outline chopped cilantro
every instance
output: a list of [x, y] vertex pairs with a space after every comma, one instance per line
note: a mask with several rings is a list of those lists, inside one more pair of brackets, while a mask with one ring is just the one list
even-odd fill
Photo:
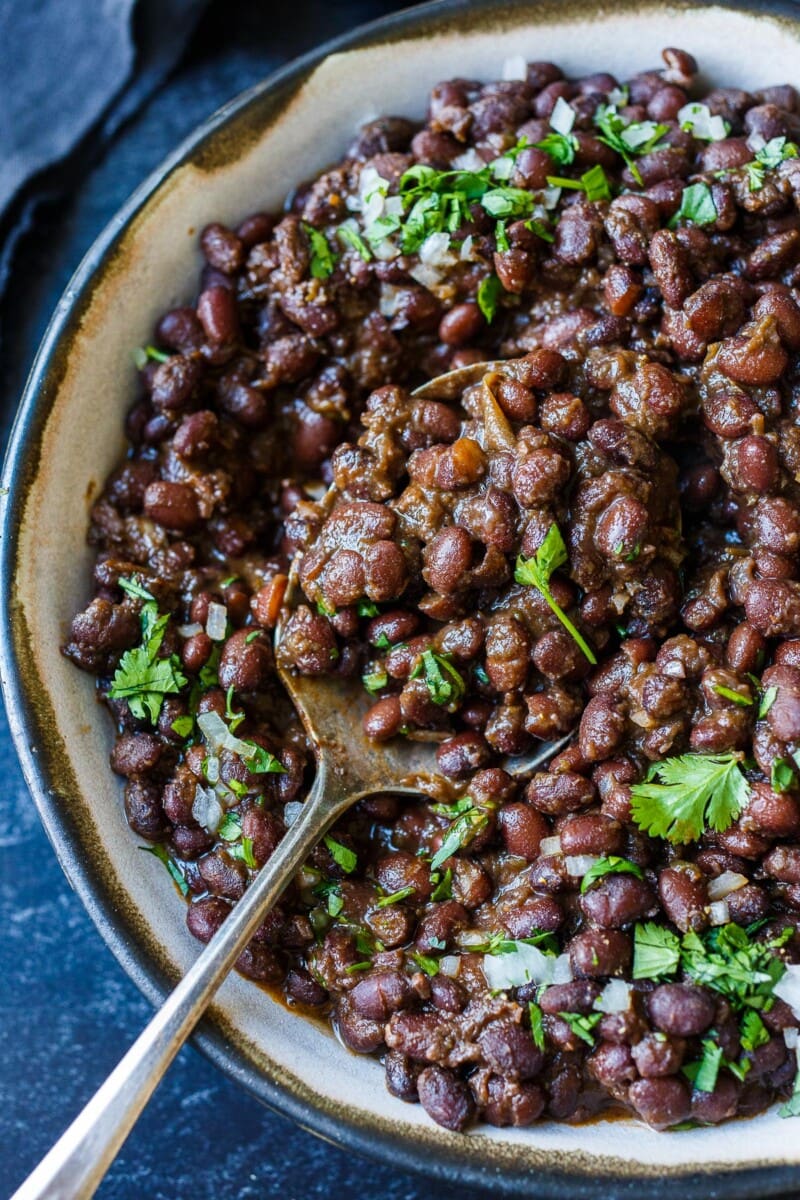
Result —
[[140, 580], [133, 578], [120, 577], [118, 582], [119, 586], [124, 592], [130, 596], [148, 601], [155, 601], [155, 597], [143, 585]]
[[249, 645], [251, 644], [260, 637], [262, 631], [259, 629], [255, 629], [257, 630], [253, 630], [247, 634], [245, 640], [245, 644]]
[[743, 1015], [740, 1024], [740, 1037], [742, 1048], [746, 1051], [751, 1052], [770, 1041], [770, 1035], [760, 1015], [755, 1009], [748, 1008]]
[[166, 362], [171, 357], [167, 352], [162, 351], [151, 345], [137, 348], [133, 351], [133, 358], [137, 369], [142, 370], [147, 366], [148, 362], [153, 361], [160, 363]]
[[226, 704], [225, 717], [228, 722], [231, 731], [233, 734], [245, 718], [246, 714], [242, 711], [233, 711], [234, 687], [232, 684], [226, 692]]
[[177, 718], [171, 723], [171, 729], [180, 737], [185, 739], [190, 737], [194, 728], [194, 718], [190, 715], [185, 715]]
[[439, 849], [433, 857], [431, 863], [431, 868], [434, 872], [449, 858], [472, 841], [488, 824], [488, 816], [486, 812], [477, 808], [470, 808], [457, 817], [450, 827]]
[[411, 672], [410, 679], [424, 678], [431, 699], [437, 706], [444, 707], [451, 712], [455, 711], [463, 698], [466, 686], [463, 678], [451, 663], [448, 656], [426, 649], [420, 656], [420, 660]]
[[611, 200], [611, 190], [604, 169], [600, 164], [596, 164], [581, 175], [579, 180], [564, 177], [548, 176], [547, 181], [549, 186], [583, 191], [589, 201]]
[[554, 571], [567, 563], [568, 559], [566, 547], [557, 524], [553, 523], [550, 527], [544, 541], [533, 557], [526, 559], [521, 555], [517, 558], [515, 573], [515, 581], [521, 584], [536, 587], [551, 609], [573, 638], [590, 663], [596, 664], [597, 660], [593, 652], [583, 637], [552, 596], [549, 584], [550, 579]]
[[708, 185], [704, 183], [694, 183], [684, 188], [679, 209], [669, 221], [669, 228], [675, 228], [681, 219], [685, 220], [697, 225], [713, 224], [718, 216], [711, 191]]
[[431, 901], [436, 902], [452, 898], [452, 868], [447, 868], [443, 875], [436, 871], [432, 872], [430, 881], [436, 884], [431, 894]]
[[364, 618], [371, 618], [379, 615], [379, 608], [374, 602], [366, 598], [361, 598], [357, 604], [357, 616]]
[[750, 707], [753, 703], [753, 699], [746, 695], [733, 689], [721, 684], [714, 684], [711, 689], [718, 695], [729, 700], [742, 707]]
[[777, 696], [777, 686], [770, 686], [762, 694], [757, 714], [759, 719], [763, 719], [767, 714], [772, 706]]
[[124, 652], [112, 681], [108, 694], [111, 699], [126, 699], [133, 717], [156, 724], [166, 695], [179, 693], [187, 682], [177, 656], [173, 654], [166, 658], [157, 658], [170, 617], [168, 613], [159, 616], [156, 600], [148, 600], [141, 609], [142, 645]]
[[594, 118], [595, 123], [600, 131], [598, 139], [622, 156], [637, 183], [642, 187], [643, 179], [634, 161], [634, 155], [648, 154], [668, 131], [668, 126], [650, 121], [629, 124], [612, 104], [599, 105]]
[[775, 792], [782, 793], [788, 792], [797, 786], [797, 779], [793, 763], [784, 759], [773, 760], [771, 767], [770, 785]]
[[336, 266], [337, 256], [332, 250], [324, 234], [303, 221], [303, 227], [308, 239], [311, 253], [310, 270], [312, 278], [321, 279], [329, 277], [333, 272]]
[[253, 870], [258, 870], [258, 864], [254, 856], [252, 839], [248, 837], [243, 836], [240, 842], [228, 847], [228, 852], [231, 857], [243, 861], [247, 867]]
[[782, 1118], [796, 1117], [800, 1115], [800, 1063], [799, 1063], [792, 1094], [788, 1101], [778, 1110], [778, 1115]]
[[488, 324], [492, 323], [496, 315], [498, 302], [504, 290], [498, 277], [493, 274], [485, 277], [479, 286], [477, 292], [477, 304]]
[[362, 238], [357, 229], [354, 222], [347, 222], [337, 228], [336, 233], [339, 240], [356, 251], [365, 262], [370, 262], [373, 256], [369, 247]]
[[324, 843], [334, 861], [345, 873], [350, 874], [357, 868], [357, 856], [354, 851], [337, 841], [329, 835], [325, 835]]
[[701, 936], [691, 931], [683, 936], [681, 947], [681, 963], [686, 974], [695, 982], [720, 993], [738, 1010], [746, 1008], [761, 1008], [770, 1001], [775, 985], [785, 973], [785, 965], [774, 953], [793, 935], [793, 927], [788, 927], [777, 937], [764, 942], [750, 941], [747, 931], [733, 923], [714, 928]]
[[657, 980], [675, 973], [680, 960], [680, 941], [676, 934], [666, 928], [651, 922], [643, 923], [635, 926], [634, 943], [633, 979], [646, 979]]
[[595, 1036], [593, 1031], [602, 1018], [604, 1014], [598, 1012], [585, 1015], [563, 1011], [557, 1014], [568, 1024], [572, 1032], [589, 1046], [594, 1046]]
[[710, 1038], [706, 1038], [702, 1042], [703, 1057], [698, 1061], [688, 1064], [682, 1068], [682, 1072], [692, 1083], [695, 1090], [700, 1092], [709, 1093], [713, 1092], [716, 1085], [718, 1074], [723, 1058], [723, 1049]]
[[437, 959], [413, 951], [410, 956], [413, 961], [417, 964], [424, 973], [430, 977], [436, 976], [439, 972], [439, 963]]
[[176, 885], [185, 898], [188, 894], [190, 889], [183, 870], [170, 856], [165, 846], [161, 842], [150, 846], [139, 846], [141, 850], [151, 854], [162, 862]]
[[571, 165], [579, 148], [579, 144], [574, 134], [570, 133], [560, 133], [556, 131], [551, 131], [540, 141], [535, 144], [536, 148], [543, 150], [555, 162], [562, 166]]
[[400, 902], [408, 898], [415, 893], [416, 889], [413, 885], [409, 885], [381, 898], [376, 905], [377, 908], [384, 908]]
[[528, 1006], [528, 1010], [531, 1034], [534, 1043], [539, 1050], [544, 1051], [545, 1047], [545, 1034], [543, 1024], [543, 1013], [541, 1007], [533, 1001], [529, 1001]]
[[385, 670], [376, 670], [362, 675], [362, 682], [364, 687], [370, 694], [374, 694], [380, 691], [388, 685], [388, 676]]
[[631, 789], [631, 811], [634, 822], [650, 836], [666, 838], [675, 843], [697, 841], [708, 828], [722, 833], [734, 822], [749, 798], [750, 787], [740, 768], [742, 757], [740, 751], [716, 754], [689, 753], [666, 759], [650, 767], [645, 782], [634, 784]]
[[641, 879], [643, 875], [641, 868], [636, 864], [624, 858], [615, 856], [607, 856], [599, 859], [586, 873], [583, 877], [580, 890], [582, 895], [589, 890], [594, 883], [609, 874], [632, 874]]

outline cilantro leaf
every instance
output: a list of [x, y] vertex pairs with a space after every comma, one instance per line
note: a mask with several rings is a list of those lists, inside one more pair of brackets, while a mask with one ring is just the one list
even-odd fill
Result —
[[345, 873], [350, 874], [357, 868], [357, 856], [355, 852], [342, 844], [329, 835], [326, 835], [323, 840], [325, 845], [334, 861]]
[[155, 597], [143, 585], [140, 580], [133, 578], [120, 577], [118, 581], [119, 587], [127, 594], [133, 597], [142, 599], [146, 601], [154, 601]]
[[160, 363], [166, 362], [171, 357], [167, 352], [162, 351], [151, 345], [137, 348], [133, 351], [133, 358], [137, 369], [142, 370], [147, 366], [148, 362], [153, 361]]
[[307, 223], [303, 222], [303, 228], [308, 239], [311, 253], [310, 271], [312, 278], [321, 279], [329, 277], [334, 271], [338, 257], [332, 250], [324, 234]]
[[466, 688], [464, 679], [450, 662], [448, 657], [428, 649], [420, 654], [420, 661], [411, 672], [410, 679], [423, 677], [432, 700], [437, 706], [444, 707], [450, 712], [455, 711], [463, 698]]
[[633, 979], [647, 979], [656, 980], [675, 974], [680, 960], [680, 940], [672, 931], [653, 922], [636, 925], [634, 935]]
[[763, 692], [759, 706], [757, 715], [759, 719], [763, 719], [767, 714], [772, 706], [777, 696], [777, 686], [770, 686]]
[[373, 256], [369, 247], [359, 233], [354, 221], [351, 223], [348, 221], [337, 228], [336, 234], [340, 241], [355, 250], [365, 262], [370, 262]]
[[187, 682], [179, 659], [174, 654], [162, 659], [157, 658], [169, 620], [169, 613], [159, 616], [156, 600], [149, 600], [142, 607], [140, 617], [142, 632], [142, 644], [125, 652], [121, 658], [108, 693], [110, 698], [127, 700], [130, 711], [137, 719], [148, 720], [155, 726], [159, 717], [164, 697], [169, 694], [178, 694]]
[[634, 823], [651, 836], [665, 838], [675, 843], [697, 841], [708, 828], [722, 833], [734, 822], [749, 798], [750, 787], [740, 768], [741, 752], [732, 752], [709, 755], [690, 753], [666, 759], [652, 766], [645, 782], [634, 784], [631, 789], [631, 810]]
[[602, 165], [596, 164], [581, 175], [579, 180], [564, 177], [548, 176], [547, 180], [548, 186], [565, 188], [585, 192], [587, 199], [594, 201], [611, 199], [611, 190]]
[[439, 849], [433, 857], [431, 863], [431, 870], [435, 871], [449, 858], [459, 850], [470, 843], [488, 823], [488, 814], [482, 810], [477, 808], [471, 808], [457, 817], [450, 827]]
[[741, 707], [748, 707], [753, 705], [753, 698], [746, 695], [733, 689], [721, 684], [714, 684], [711, 689], [718, 695], [731, 701]]
[[583, 895], [596, 882], [607, 875], [627, 873], [642, 879], [644, 874], [638, 865], [624, 858], [615, 856], [601, 857], [586, 873], [583, 877], [580, 890]]
[[533, 1001], [529, 1001], [528, 1005], [528, 1009], [531, 1033], [534, 1043], [539, 1050], [544, 1051], [545, 1047], [545, 1034], [543, 1024], [543, 1012], [540, 1006]]
[[747, 1008], [762, 1008], [770, 1002], [775, 986], [786, 972], [785, 964], [774, 952], [793, 935], [793, 927], [788, 927], [775, 938], [764, 942], [752, 941], [746, 930], [732, 922], [722, 926], [716, 927], [701, 936], [691, 931], [684, 935], [681, 944], [681, 963], [685, 973], [691, 980], [723, 995], [738, 1012]]
[[439, 972], [439, 963], [437, 959], [427, 956], [417, 952], [412, 952], [410, 955], [411, 959], [417, 964], [424, 973], [430, 977], [436, 976]]
[[723, 1058], [723, 1049], [711, 1039], [707, 1038], [702, 1041], [703, 1056], [701, 1060], [688, 1064], [682, 1068], [682, 1072], [693, 1084], [694, 1089], [699, 1092], [710, 1093], [714, 1091], [719, 1071]]
[[498, 302], [504, 290], [498, 277], [493, 274], [485, 277], [479, 286], [477, 292], [477, 304], [488, 324], [492, 323], [496, 314]]
[[431, 882], [435, 883], [434, 889], [431, 894], [431, 901], [436, 902], [452, 898], [452, 869], [448, 867], [443, 876], [439, 877], [439, 872], [435, 871], [431, 873]]
[[770, 785], [775, 792], [782, 793], [788, 792], [797, 786], [797, 779], [793, 763], [784, 759], [777, 759], [772, 762], [771, 768]]
[[362, 683], [364, 687], [370, 694], [374, 694], [380, 691], [388, 685], [388, 676], [386, 670], [376, 670], [362, 675]]
[[598, 139], [622, 156], [637, 183], [642, 186], [642, 177], [634, 161], [634, 154], [642, 155], [650, 152], [668, 131], [668, 126], [650, 121], [629, 124], [617, 111], [615, 105], [600, 105], [595, 115], [594, 120], [600, 131]]
[[515, 573], [515, 581], [524, 585], [533, 586], [538, 590], [554, 613], [573, 638], [589, 662], [593, 664], [597, 663], [596, 657], [583, 637], [552, 596], [549, 584], [550, 578], [555, 570], [567, 563], [568, 559], [566, 547], [557, 524], [552, 523], [544, 540], [534, 556], [526, 559], [520, 554], [517, 559]]
[[680, 207], [669, 222], [669, 228], [675, 228], [679, 221], [683, 219], [699, 226], [715, 223], [718, 215], [710, 188], [707, 184], [701, 182], [688, 185], [682, 192]]
[[600, 1022], [604, 1014], [599, 1012], [583, 1015], [565, 1011], [561, 1011], [557, 1014], [568, 1024], [573, 1034], [578, 1037], [591, 1047], [595, 1045], [594, 1027]]
[[185, 739], [190, 737], [194, 728], [194, 717], [190, 715], [186, 715], [176, 718], [171, 724], [171, 729], [181, 738]]
[[171, 858], [167, 849], [161, 842], [150, 846], [140, 846], [139, 849], [151, 854], [162, 862], [176, 885], [185, 898], [188, 894], [190, 889], [182, 868]]
[[551, 131], [540, 141], [535, 143], [535, 147], [544, 151], [555, 162], [563, 166], [572, 164], [579, 148], [579, 144], [576, 137], [571, 133], [560, 133], [556, 131]]
[[381, 898], [376, 905], [377, 908], [384, 908], [400, 902], [408, 898], [416, 892], [416, 888], [412, 885], [409, 885]]
[[740, 1039], [743, 1050], [751, 1052], [770, 1041], [770, 1034], [758, 1012], [750, 1007], [743, 1015], [740, 1025]]

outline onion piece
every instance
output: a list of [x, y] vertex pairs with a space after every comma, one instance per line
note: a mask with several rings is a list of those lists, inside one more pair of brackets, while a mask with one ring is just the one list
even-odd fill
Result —
[[773, 994], [789, 1005], [795, 1017], [800, 1018], [800, 964], [787, 964], [785, 973], [774, 987]]
[[462, 930], [456, 934], [455, 939], [459, 946], [466, 948], [473, 946], [484, 944], [487, 940], [488, 934], [482, 930], [472, 929], [470, 930]]
[[552, 983], [563, 983], [570, 982], [574, 979], [570, 959], [568, 954], [562, 953], [553, 960]]
[[559, 96], [552, 110], [549, 122], [551, 128], [562, 135], [568, 135], [571, 131], [574, 125], [577, 115], [575, 110], [563, 97]]
[[725, 898], [711, 903], [709, 907], [709, 915], [711, 924], [715, 926], [720, 926], [729, 923], [730, 919], [730, 914], [728, 902]]
[[730, 871], [723, 871], [718, 877], [711, 879], [708, 885], [708, 896], [711, 901], [721, 900], [733, 892], [747, 885], [749, 881], [747, 877], [739, 873]]
[[454, 256], [450, 249], [450, 236], [447, 232], [432, 233], [422, 242], [418, 251], [420, 262], [438, 268], [446, 267], [454, 262]]
[[429, 289], [435, 287], [441, 280], [441, 275], [439, 271], [428, 264], [420, 262], [418, 265], [410, 269], [407, 273], [417, 282]]
[[379, 309], [382, 315], [388, 319], [390, 319], [396, 315], [400, 306], [403, 292], [402, 289], [390, 284], [383, 282], [381, 286], [379, 301]]
[[565, 861], [566, 868], [569, 875], [577, 878], [582, 877], [588, 873], [588, 871], [600, 861], [600, 856], [584, 854], [585, 855], [566, 856]]
[[594, 1009], [604, 1013], [617, 1013], [627, 1011], [630, 1007], [632, 988], [631, 984], [621, 979], [611, 979], [605, 986], [600, 994], [594, 1002]]
[[543, 838], [540, 843], [539, 850], [540, 855], [550, 856], [561, 854], [561, 840], [559, 835]]
[[502, 69], [502, 79], [505, 81], [527, 80], [527, 63], [523, 55], [517, 55], [508, 58], [504, 61]]
[[199, 784], [195, 788], [195, 795], [191, 810], [193, 818], [209, 833], [215, 833], [222, 819], [223, 809], [214, 791]]
[[464, 171], [477, 172], [483, 169], [487, 165], [481, 156], [474, 148], [470, 148], [453, 159], [451, 165], [455, 169]]
[[287, 828], [294, 824], [301, 814], [303, 807], [303, 803], [299, 801], [288, 801], [284, 807], [283, 814], [284, 823]]
[[501, 990], [512, 987], [518, 987], [530, 982], [541, 983], [549, 983], [553, 981], [553, 975], [556, 958], [546, 955], [536, 947], [523, 942], [517, 942], [513, 950], [496, 954], [484, 954], [482, 964], [483, 972], [491, 990]]
[[456, 955], [445, 955], [439, 961], [439, 970], [442, 974], [454, 979], [459, 973], [461, 962], [460, 956]]
[[203, 770], [205, 777], [209, 783], [213, 785], [219, 782], [220, 772], [220, 762], [218, 757], [214, 755], [208, 755], [204, 761]]
[[783, 1038], [786, 1046], [790, 1049], [797, 1049], [799, 1044], [798, 1039], [798, 1028], [785, 1028], [783, 1031]]
[[217, 753], [223, 748], [237, 754], [247, 761], [253, 757], [257, 750], [254, 744], [243, 741], [232, 734], [222, 717], [215, 710], [197, 715], [197, 724], [201, 731], [208, 747], [212, 752]]
[[197, 622], [180, 625], [177, 628], [180, 636], [187, 639], [199, 633], [203, 632], [203, 626]]
[[206, 634], [214, 641], [221, 641], [225, 640], [228, 615], [226, 606], [216, 602], [210, 602], [208, 608], [208, 614], [206, 624]]

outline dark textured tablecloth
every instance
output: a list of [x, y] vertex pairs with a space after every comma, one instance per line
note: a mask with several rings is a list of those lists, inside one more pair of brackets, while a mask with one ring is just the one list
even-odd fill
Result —
[[[0, 1197], [12, 1192], [93, 1092], [148, 1019], [151, 1010], [116, 963], [65, 882], [24, 785], [4, 720], [0, 713], [0, 1173]], [[388, 0], [294, 0], [293, 4], [235, 0], [215, 0], [202, 20], [179, 68], [143, 109], [119, 127], [102, 154], [69, 191], [37, 207], [32, 229], [20, 239], [0, 317], [4, 349], [0, 364], [3, 430], [5, 435], [34, 352], [55, 303], [84, 252], [129, 193], [195, 125], [225, 101], [284, 62], [333, 35], [401, 6]], [[253, 1197], [301, 1200], [355, 1194], [366, 1200], [415, 1200], [432, 1194], [431, 1184], [326, 1145], [265, 1108], [223, 1076], [190, 1047], [180, 1053], [99, 1191], [106, 1200], [242, 1200]], [[30, 47], [36, 47], [36, 11], [49, 7], [40, 1], [0, 0], [0, 37], [17, 15], [28, 23]], [[113, 0], [85, 0], [93, 19], [87, 37], [100, 36], [98, 21], [121, 6]], [[0, 157], [0, 175], [9, 191], [12, 181]], [[434, 1194], [446, 1200], [457, 1192], [436, 1186]], [[117, 71], [121, 59], [109, 56]]]

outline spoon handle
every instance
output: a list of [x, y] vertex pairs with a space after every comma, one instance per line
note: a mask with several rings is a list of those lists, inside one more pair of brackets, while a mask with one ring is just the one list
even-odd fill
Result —
[[273, 906], [298, 869], [345, 806], [334, 780], [328, 777], [323, 758], [300, 815], [226, 920], [110, 1075], [40, 1163], [18, 1189], [10, 1200], [88, 1200], [94, 1193], [155, 1088], [267, 912]]

